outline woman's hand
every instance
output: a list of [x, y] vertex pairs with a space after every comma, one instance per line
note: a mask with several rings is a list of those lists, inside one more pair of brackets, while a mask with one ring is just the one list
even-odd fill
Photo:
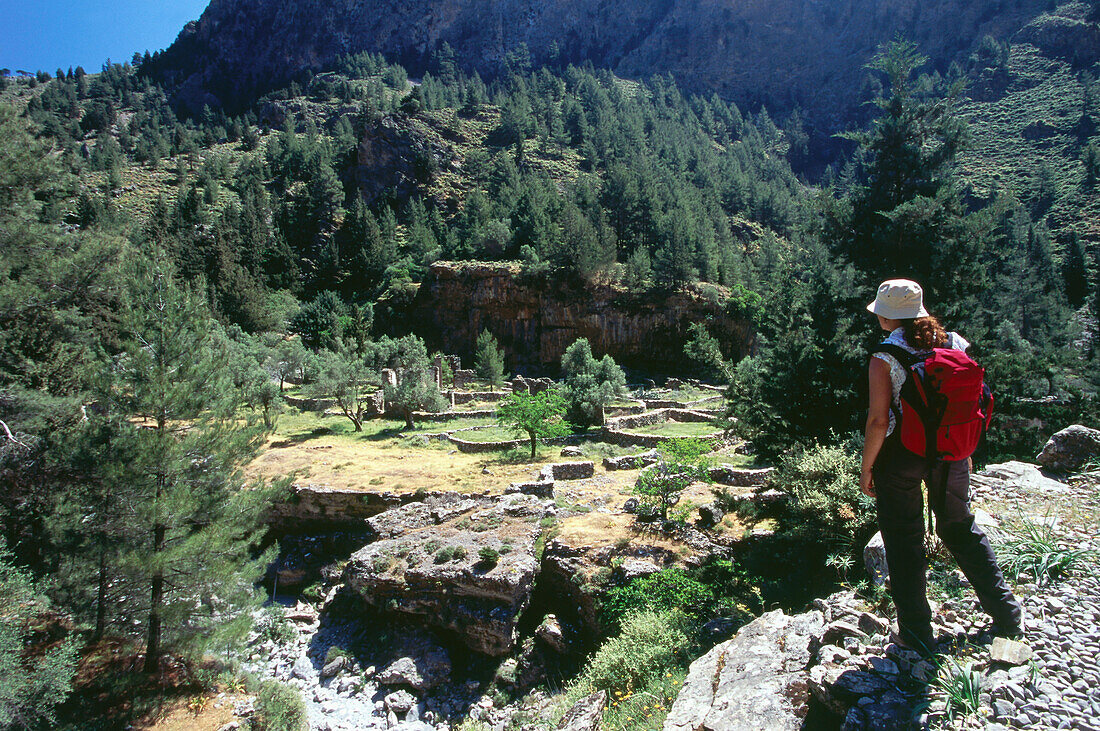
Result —
[[876, 493], [873, 478], [873, 472], [869, 469], [865, 469], [861, 471], [860, 480], [860, 489], [862, 493], [869, 497], [875, 497]]

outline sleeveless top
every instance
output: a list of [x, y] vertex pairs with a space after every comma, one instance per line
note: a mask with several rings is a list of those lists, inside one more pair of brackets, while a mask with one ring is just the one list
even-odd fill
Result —
[[[892, 407], [889, 411], [889, 424], [887, 432], [887, 436], [891, 435], [895, 427], [895, 411], [901, 411], [900, 392], [908, 371], [901, 365], [895, 357], [886, 353], [874, 353], [873, 357], [881, 359], [889, 365], [892, 390]], [[891, 332], [883, 342], [889, 344], [900, 346], [907, 351], [915, 354], [930, 351], [921, 351], [909, 345], [904, 336], [904, 328], [899, 327]], [[947, 342], [945, 347], [965, 352], [970, 343], [956, 332], [948, 332], [947, 337]]]

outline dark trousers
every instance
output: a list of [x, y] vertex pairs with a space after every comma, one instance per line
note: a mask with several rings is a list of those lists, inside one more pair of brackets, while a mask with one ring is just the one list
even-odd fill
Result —
[[936, 518], [936, 532], [971, 584], [983, 608], [1001, 629], [1015, 629], [1020, 623], [1022, 608], [1004, 580], [987, 537], [976, 524], [970, 509], [968, 462], [938, 462], [930, 466], [926, 460], [907, 451], [892, 439], [887, 439], [873, 471], [879, 524], [883, 539], [890, 578], [891, 594], [895, 604], [901, 637], [908, 642], [932, 648], [931, 612], [926, 595], [927, 561], [924, 548], [924, 520], [921, 482], [927, 482], [932, 509]]

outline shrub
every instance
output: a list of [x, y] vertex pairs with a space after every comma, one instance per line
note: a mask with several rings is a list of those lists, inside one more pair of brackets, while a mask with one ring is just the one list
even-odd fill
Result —
[[816, 446], [790, 454], [783, 459], [771, 481], [773, 486], [787, 492], [791, 499], [777, 521], [781, 532], [827, 546], [862, 546], [872, 533], [875, 522], [874, 502], [859, 491], [860, 458], [856, 453], [837, 446]]
[[442, 542], [437, 539], [431, 539], [425, 544], [424, 549], [428, 554], [433, 554], [442, 546]]
[[353, 658], [348, 651], [341, 647], [336, 645], [331, 645], [326, 653], [324, 664], [326, 665], [339, 658], [345, 658], [349, 660]]
[[257, 726], [263, 731], [303, 731], [306, 727], [306, 707], [298, 691], [291, 686], [272, 680], [262, 682], [257, 701]]
[[620, 625], [628, 614], [642, 610], [667, 612], [677, 610], [694, 619], [702, 619], [710, 610], [716, 597], [710, 587], [693, 578], [684, 569], [672, 568], [635, 579], [626, 585], [609, 590], [602, 607], [602, 619], [605, 627], [612, 629]]
[[491, 569], [497, 565], [499, 561], [500, 553], [496, 550], [487, 546], [481, 548], [478, 553], [479, 561], [482, 564]]
[[451, 560], [454, 554], [455, 548], [451, 546], [447, 546], [438, 550], [435, 554], [433, 559], [435, 564], [442, 564]]
[[297, 636], [294, 629], [286, 618], [282, 608], [276, 605], [264, 609], [263, 613], [257, 622], [256, 628], [260, 636], [277, 644], [287, 644]]
[[452, 560], [461, 560], [465, 558], [467, 554], [467, 549], [463, 546], [459, 545], [452, 548]]
[[300, 596], [305, 601], [314, 604], [320, 603], [324, 597], [324, 588], [322, 584], [318, 583], [314, 583], [302, 590]]
[[619, 635], [605, 642], [590, 659], [575, 683], [576, 688], [584, 693], [602, 689], [612, 693], [619, 691], [623, 692], [642, 687], [649, 680], [659, 676], [678, 666], [687, 659], [692, 645], [685, 615], [675, 611], [656, 611], [647, 609], [628, 614], [623, 619]]

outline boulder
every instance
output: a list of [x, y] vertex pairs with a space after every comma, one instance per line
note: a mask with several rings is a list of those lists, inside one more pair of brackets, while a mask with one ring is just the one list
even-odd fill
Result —
[[721, 507], [714, 503], [703, 504], [698, 509], [699, 518], [698, 523], [701, 528], [709, 528], [714, 526], [721, 522], [726, 513]]
[[972, 476], [971, 481], [975, 486], [1002, 492], [1007, 491], [1046, 494], [1064, 494], [1068, 492], [1068, 487], [1062, 483], [1044, 476], [1035, 465], [1017, 461], [1011, 461], [1001, 464], [989, 465], [983, 471]]
[[583, 452], [580, 447], [572, 446], [566, 446], [561, 449], [560, 456], [565, 457], [583, 457]]
[[623, 561], [621, 566], [624, 582], [628, 582], [634, 579], [650, 575], [659, 572], [662, 568], [654, 562], [636, 558], [628, 558]]
[[340, 656], [325, 664], [320, 673], [320, 679], [328, 679], [336, 676], [339, 672], [347, 667], [348, 661], [346, 657]]
[[314, 671], [314, 666], [310, 659], [306, 656], [302, 654], [294, 663], [291, 672], [292, 676], [304, 681], [308, 681], [312, 678]]
[[569, 646], [560, 623], [555, 614], [547, 614], [535, 632], [535, 636], [556, 652], [560, 654], [567, 654], [569, 650]]
[[801, 729], [809, 708], [808, 667], [811, 661], [811, 643], [824, 628], [824, 616], [816, 610], [791, 617], [777, 610], [763, 615], [744, 627], [730, 640], [717, 646], [691, 664], [687, 678], [665, 721], [664, 731], [695, 731], [699, 729], [731, 731], [767, 729]]
[[427, 690], [447, 681], [451, 672], [451, 661], [447, 653], [441, 650], [427, 652], [415, 657], [402, 657], [395, 661], [378, 673], [377, 679], [380, 684], [388, 686], [407, 686], [419, 691]]
[[1051, 437], [1037, 457], [1039, 463], [1051, 470], [1064, 473], [1080, 470], [1085, 463], [1100, 457], [1100, 430], [1094, 429], [1080, 425], [1073, 425], [1058, 432]]
[[383, 700], [386, 710], [401, 714], [407, 713], [417, 705], [417, 698], [407, 691], [403, 690], [399, 690], [385, 696]]
[[607, 702], [607, 692], [601, 690], [582, 698], [566, 713], [557, 727], [558, 731], [598, 731]]

